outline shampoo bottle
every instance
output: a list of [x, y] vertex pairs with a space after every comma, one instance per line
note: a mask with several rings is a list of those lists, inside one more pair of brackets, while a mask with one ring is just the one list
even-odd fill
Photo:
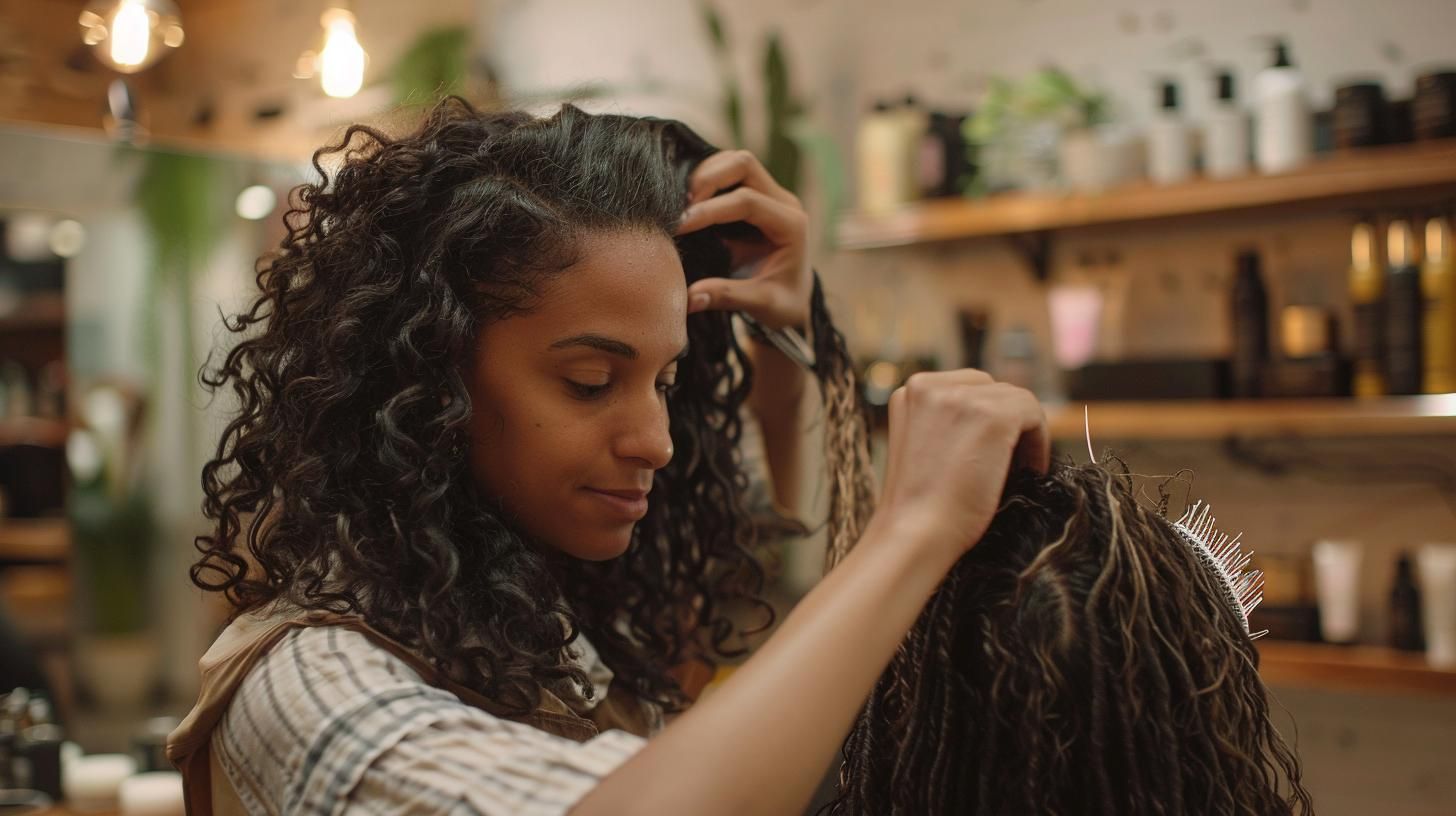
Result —
[[1388, 261], [1385, 324], [1385, 365], [1389, 393], [1404, 395], [1420, 393], [1423, 370], [1422, 357], [1423, 334], [1421, 324], [1423, 306], [1421, 290], [1421, 272], [1417, 264], [1417, 250], [1409, 221], [1397, 219], [1390, 223], [1387, 235], [1387, 251]]
[[1265, 174], [1289, 171], [1305, 163], [1312, 153], [1313, 143], [1312, 117], [1307, 98], [1304, 77], [1291, 63], [1287, 43], [1278, 39], [1274, 44], [1272, 64], [1257, 76], [1254, 85], [1256, 131], [1255, 152], [1258, 169]]
[[1235, 99], [1234, 77], [1229, 71], [1222, 71], [1215, 76], [1216, 89], [1214, 102], [1205, 122], [1204, 141], [1204, 171], [1211, 178], [1224, 178], [1246, 174], [1249, 168], [1249, 122], [1247, 114], [1239, 107]]
[[1425, 226], [1425, 258], [1421, 275], [1421, 287], [1424, 304], [1423, 317], [1423, 359], [1424, 365], [1423, 390], [1427, 393], [1456, 392], [1456, 261], [1452, 255], [1451, 220], [1443, 215], [1428, 219]]
[[1149, 125], [1148, 138], [1149, 177], [1157, 184], [1170, 184], [1185, 181], [1192, 175], [1193, 157], [1191, 134], [1188, 125], [1179, 112], [1178, 86], [1172, 82], [1163, 82], [1160, 87], [1159, 110]]

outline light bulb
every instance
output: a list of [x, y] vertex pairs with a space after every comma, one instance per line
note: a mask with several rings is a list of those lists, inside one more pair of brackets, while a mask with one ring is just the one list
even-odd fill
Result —
[[135, 73], [155, 63], [160, 57], [183, 44], [184, 34], [174, 0], [92, 0], [78, 18], [83, 40], [103, 63], [123, 73]]
[[122, 0], [111, 26], [110, 41], [110, 54], [113, 61], [121, 66], [134, 67], [143, 63], [148, 53], [149, 23], [147, 11], [138, 0]]
[[267, 217], [273, 210], [276, 205], [276, 195], [271, 188], [260, 184], [254, 184], [241, 191], [235, 201], [235, 208], [238, 215], [246, 220], [260, 220]]
[[357, 38], [354, 16], [346, 10], [332, 7], [320, 18], [325, 31], [325, 44], [319, 56], [322, 89], [328, 96], [339, 98], [353, 97], [362, 86], [366, 55]]

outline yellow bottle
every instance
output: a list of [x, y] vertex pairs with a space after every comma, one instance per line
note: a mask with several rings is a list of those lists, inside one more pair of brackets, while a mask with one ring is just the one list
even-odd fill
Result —
[[1425, 261], [1422, 268], [1421, 287], [1424, 307], [1423, 328], [1423, 391], [1427, 393], [1444, 393], [1456, 391], [1456, 262], [1453, 258], [1451, 224], [1447, 217], [1432, 217], [1425, 224]]
[[1384, 371], [1384, 272], [1380, 254], [1377, 250], [1375, 229], [1371, 223], [1362, 222], [1355, 225], [1352, 233], [1349, 284], [1355, 320], [1353, 391], [1356, 397], [1377, 397], [1386, 394], [1387, 389]]

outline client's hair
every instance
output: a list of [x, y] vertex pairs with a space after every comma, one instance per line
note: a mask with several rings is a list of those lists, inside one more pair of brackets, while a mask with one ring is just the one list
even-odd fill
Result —
[[1273, 727], [1255, 650], [1240, 615], [1229, 606], [1217, 582], [1158, 510], [1138, 503], [1130, 474], [1098, 465], [1055, 467], [1049, 475], [1013, 474], [998, 514], [986, 535], [954, 568], [932, 598], [875, 688], [845, 744], [838, 797], [821, 814], [1285, 814], [1312, 810], [1296, 757]]

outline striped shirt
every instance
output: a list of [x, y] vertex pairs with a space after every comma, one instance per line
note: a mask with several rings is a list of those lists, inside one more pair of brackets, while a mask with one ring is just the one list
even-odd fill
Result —
[[[295, 629], [269, 650], [244, 679], [212, 737], [211, 749], [246, 809], [253, 814], [520, 814], [524, 816], [555, 816], [568, 812], [590, 789], [646, 744], [642, 738], [619, 730], [608, 730], [582, 744], [521, 724], [493, 716], [428, 683], [400, 659], [351, 629], [333, 626]], [[580, 637], [571, 647], [595, 688], [597, 700], [604, 699], [611, 674], [589, 643]], [[563, 701], [582, 714], [595, 702], [553, 688]]]

